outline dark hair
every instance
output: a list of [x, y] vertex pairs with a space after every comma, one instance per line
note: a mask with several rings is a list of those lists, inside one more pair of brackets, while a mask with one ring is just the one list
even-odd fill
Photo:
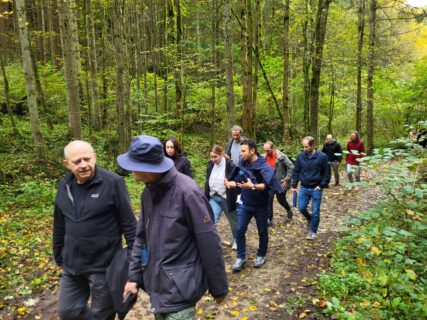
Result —
[[257, 146], [256, 144], [253, 140], [249, 139], [247, 140], [245, 140], [241, 142], [241, 145], [247, 145], [249, 149], [249, 150], [254, 149], [257, 153]]
[[[164, 150], [165, 156], [170, 157], [168, 158], [173, 158], [175, 159], [179, 157], [181, 153], [181, 148], [179, 143], [176, 138], [172, 137], [171, 137], [167, 139], [164, 144]], [[168, 155], [166, 151], [166, 144], [168, 141], [172, 142], [172, 143], [174, 147], [174, 154], [171, 156]]]

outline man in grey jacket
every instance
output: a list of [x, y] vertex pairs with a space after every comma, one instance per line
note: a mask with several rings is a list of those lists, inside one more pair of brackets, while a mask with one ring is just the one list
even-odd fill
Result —
[[228, 292], [228, 285], [220, 239], [211, 218], [211, 208], [201, 189], [191, 178], [180, 173], [175, 168], [172, 160], [164, 156], [163, 146], [157, 138], [149, 136], [137, 136], [131, 143], [128, 152], [119, 156], [117, 160], [122, 168], [132, 171], [136, 180], [143, 181], [146, 187], [141, 196], [141, 216], [138, 222], [136, 236], [129, 268], [128, 281], [124, 290], [124, 298], [129, 294], [137, 294], [138, 288], [142, 288], [150, 297], [152, 310], [157, 320], [180, 319], [195, 319], [195, 304], [208, 289], [218, 304], [223, 301]]
[[268, 224], [271, 225], [273, 218], [273, 203], [274, 195], [276, 195], [277, 199], [281, 206], [285, 208], [287, 215], [288, 220], [292, 219], [293, 215], [292, 210], [289, 204], [286, 199], [286, 191], [290, 188], [293, 170], [294, 170], [294, 165], [285, 154], [278, 150], [274, 148], [274, 144], [270, 141], [266, 141], [263, 148], [266, 161], [270, 166], [276, 170], [276, 178], [280, 181], [281, 185], [285, 191], [281, 193], [276, 193], [271, 190], [269, 192], [269, 209]]

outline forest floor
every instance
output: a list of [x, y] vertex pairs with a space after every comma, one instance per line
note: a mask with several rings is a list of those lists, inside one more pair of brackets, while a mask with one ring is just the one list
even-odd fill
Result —
[[[231, 267], [235, 260], [236, 253], [231, 248], [229, 240], [231, 235], [225, 216], [222, 217], [218, 230], [222, 238], [230, 291], [226, 300], [219, 307], [208, 294], [196, 306], [197, 314], [196, 319], [216, 319], [220, 320], [231, 319], [278, 319], [282, 320], [293, 319], [324, 319], [321, 310], [325, 305], [315, 288], [318, 279], [317, 273], [329, 269], [329, 255], [333, 242], [345, 220], [355, 211], [363, 212], [375, 204], [382, 196], [378, 187], [359, 187], [351, 189], [331, 184], [329, 188], [324, 190], [321, 208], [321, 219], [317, 238], [313, 241], [306, 240], [306, 224], [302, 215], [294, 209], [294, 219], [288, 223], [283, 209], [276, 201], [274, 205], [274, 222], [269, 231], [269, 246], [266, 264], [260, 269], [253, 268], [258, 242], [256, 227], [254, 220], [250, 224], [247, 234], [247, 265], [241, 273], [233, 273]], [[27, 319], [57, 320], [56, 308], [57, 291], [45, 293], [39, 305]], [[130, 320], [153, 319], [148, 297], [144, 292], [140, 292], [137, 304], [126, 318]], [[362, 175], [362, 181], [369, 180], [370, 173], [366, 172]]]

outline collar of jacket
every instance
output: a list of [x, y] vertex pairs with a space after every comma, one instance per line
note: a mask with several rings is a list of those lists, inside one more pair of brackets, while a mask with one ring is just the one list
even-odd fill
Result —
[[154, 183], [147, 185], [146, 187], [155, 195], [159, 193], [164, 195], [165, 190], [167, 190], [171, 188], [174, 184], [178, 171], [173, 167], [162, 176], [159, 180]]
[[319, 152], [317, 149], [316, 149], [314, 154], [308, 154], [304, 151], [303, 150], [304, 157], [308, 159], [309, 158], [316, 158]]

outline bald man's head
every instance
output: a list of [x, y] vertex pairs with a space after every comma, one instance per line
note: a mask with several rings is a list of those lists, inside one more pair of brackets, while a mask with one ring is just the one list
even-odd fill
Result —
[[64, 158], [65, 158], [63, 162], [66, 168], [72, 172], [76, 179], [79, 184], [82, 184], [88, 181], [94, 176], [95, 172], [96, 156], [92, 147], [89, 143], [81, 140], [76, 140], [69, 143], [64, 149]]

